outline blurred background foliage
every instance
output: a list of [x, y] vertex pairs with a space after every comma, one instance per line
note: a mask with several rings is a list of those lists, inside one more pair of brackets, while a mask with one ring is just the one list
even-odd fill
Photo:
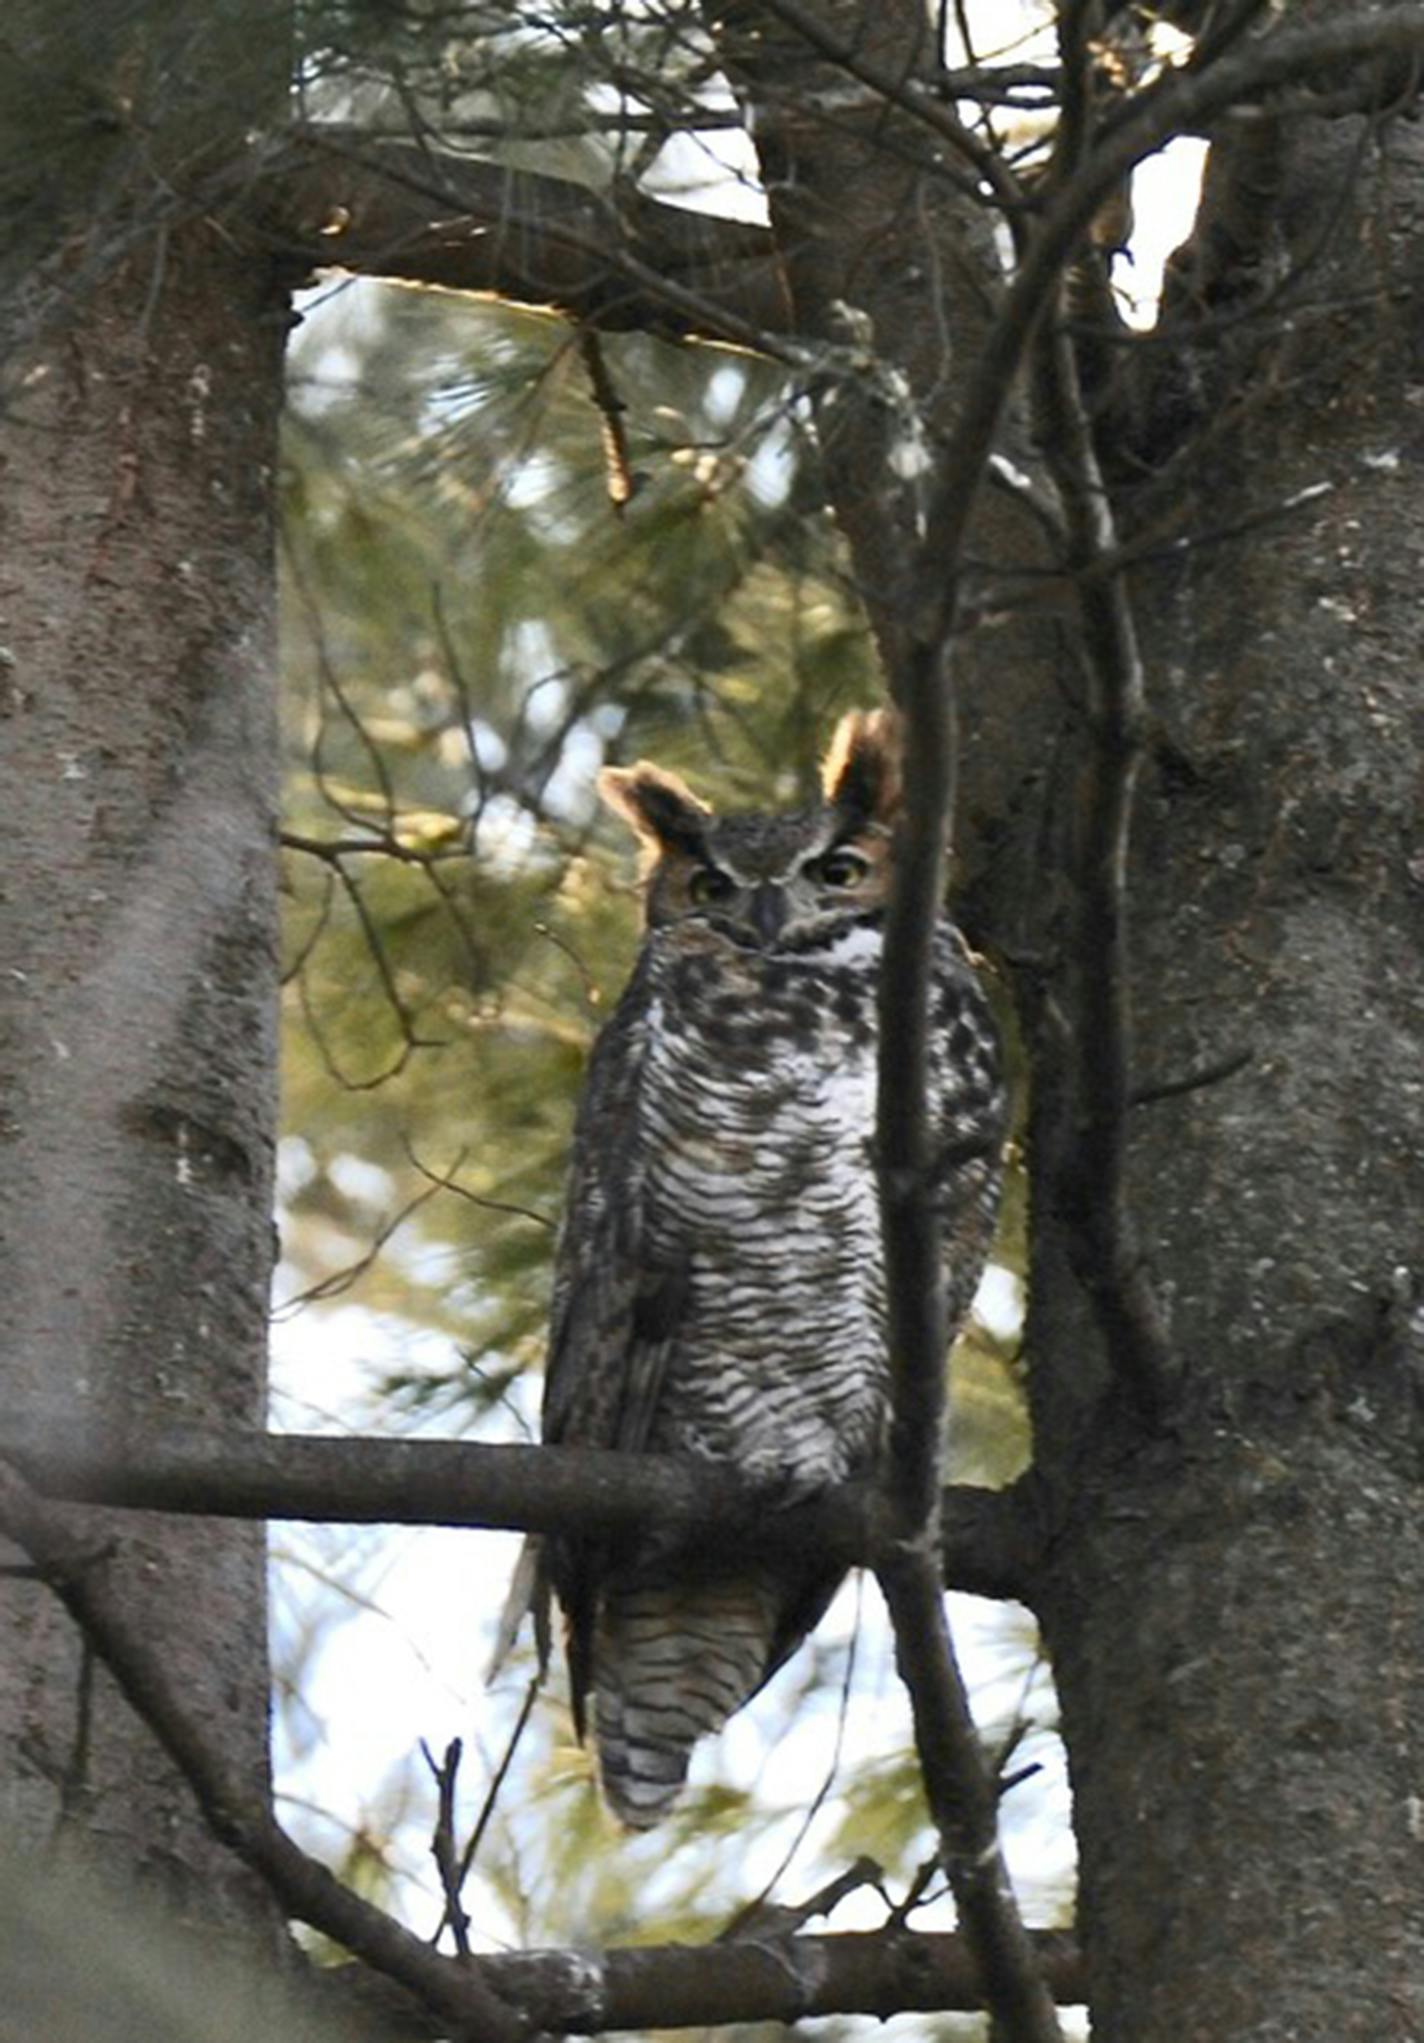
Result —
[[[626, 832], [597, 809], [594, 780], [604, 761], [650, 756], [680, 771], [715, 805], [804, 801], [836, 716], [877, 695], [872, 646], [819, 485], [805, 396], [785, 369], [725, 347], [581, 332], [542, 312], [431, 291], [334, 280], [308, 294], [292, 347], [284, 474], [285, 1052], [279, 1422], [520, 1438], [535, 1430], [552, 1244], [576, 1093], [592, 1039], [617, 997], [639, 941], [636, 875]], [[812, 1643], [720, 1740], [671, 1823], [650, 1838], [622, 1840], [600, 1807], [553, 1674], [492, 1799], [528, 1691], [532, 1651], [485, 1696], [475, 1671], [460, 1702], [462, 1835], [483, 1826], [467, 1902], [478, 1935], [541, 1944], [708, 1938], [765, 1888], [792, 1902], [870, 1856], [892, 1902], [910, 1893], [932, 1843], [875, 1591], [849, 1585]], [[308, 113], [382, 120], [595, 184], [621, 176], [696, 182], [695, 159], [666, 145], [690, 114], [714, 127], [727, 106], [683, 11], [650, 9], [589, 55], [590, 15], [554, 9], [562, 37], [512, 27], [509, 9], [463, 9], [460, 40], [433, 36], [412, 10], [367, 3], [309, 8]], [[282, 1536], [276, 1592], [279, 1718], [288, 1816], [361, 1884], [432, 1932], [441, 1913], [427, 1852], [436, 1788], [419, 1721], [397, 1730], [385, 1770], [334, 1795], [311, 1764], [327, 1733], [317, 1667], [352, 1614], [400, 1625], [396, 1576], [440, 1539], [452, 1579], [479, 1578], [446, 1612], [445, 1630], [490, 1629], [513, 1546], [468, 1535], [381, 1535], [344, 1528]], [[1031, 1917], [1059, 1921], [1067, 1905], [1068, 1846], [1038, 1842], [1063, 1813], [1051, 1694], [1026, 1614], [977, 1606], [968, 1619], [982, 1723], [1008, 1774], [1031, 1774], [1004, 1802], [1010, 1848], [1020, 1833]], [[1004, 1483], [1029, 1451], [1015, 1368], [1024, 1195], [1016, 1174], [1007, 1200], [993, 1297], [955, 1356], [951, 1461], [955, 1480]], [[607, 77], [643, 76], [639, 123], [609, 124]], [[835, 1916], [838, 1927], [883, 1921], [887, 1903], [872, 1883]], [[915, 2017], [906, 2035], [978, 2034], [973, 2021]], [[343, 1342], [364, 1365], [337, 1383], [328, 1360]]]

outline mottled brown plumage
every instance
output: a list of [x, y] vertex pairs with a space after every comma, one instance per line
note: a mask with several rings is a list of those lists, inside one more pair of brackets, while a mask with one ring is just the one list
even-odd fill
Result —
[[[789, 814], [715, 816], [675, 777], [647, 764], [605, 773], [601, 789], [645, 845], [648, 931], [635, 973], [593, 1053], [576, 1130], [570, 1188], [558, 1250], [544, 1411], [546, 1440], [719, 1459], [805, 1495], [872, 1468], [883, 1447], [890, 1409], [879, 1213], [872, 1159], [881, 924], [891, 876], [900, 779], [891, 723], [884, 714], [844, 719], [830, 751], [821, 805]], [[704, 1554], [691, 1561], [649, 1532], [616, 1541], [561, 1537], [546, 1542], [538, 1568], [564, 1609], [574, 1714], [582, 1735], [590, 1696], [602, 1783], [613, 1811], [632, 1828], [654, 1824], [678, 1795], [693, 1745], [751, 1697], [816, 1624], [839, 1583], [839, 1570], [792, 1558], [720, 1568]], [[937, 936], [930, 1102], [944, 1167], [939, 1176], [950, 1322], [957, 1326], [972, 1298], [992, 1231], [1006, 1110], [995, 1029], [959, 937], [946, 919]]]

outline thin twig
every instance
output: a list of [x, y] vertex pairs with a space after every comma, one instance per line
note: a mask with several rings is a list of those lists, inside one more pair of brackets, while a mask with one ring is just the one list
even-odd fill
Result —
[[753, 1901], [742, 1907], [718, 1934], [716, 1941], [721, 1945], [744, 1939], [790, 1934], [820, 1916], [827, 1916], [849, 1895], [871, 1886], [885, 1899], [883, 1868], [873, 1858], [862, 1856], [798, 1904], [766, 1905], [773, 1881]]
[[410, 1217], [448, 1186], [441, 1180], [436, 1180], [414, 1196], [392, 1216], [381, 1223], [366, 1250], [350, 1264], [274, 1305], [270, 1312], [274, 1322], [285, 1321], [310, 1304], [343, 1294], [371, 1269], [385, 1246]]
[[591, 971], [572, 942], [544, 921], [536, 921], [532, 926], [535, 935], [546, 941], [568, 959], [579, 975], [585, 1005], [592, 1011], [602, 1003], [600, 991]]
[[[302, 605], [312, 637], [320, 695], [329, 695], [364, 753], [381, 798], [386, 836], [395, 837], [397, 804], [386, 756], [371, 736], [346, 693], [328, 649], [321, 612], [301, 551], [285, 533], [281, 544], [293, 587]], [[323, 761], [326, 721], [324, 712], [320, 718], [310, 754], [313, 777], [323, 800], [347, 822], [368, 827], [369, 819], [333, 792]]]
[[442, 586], [438, 580], [431, 586], [431, 607], [437, 638], [459, 709], [462, 738], [469, 763], [475, 798], [475, 807], [469, 821], [469, 850], [473, 850], [478, 824], [489, 799], [488, 781], [475, 736], [475, 713], [473, 695], [447, 616]]
[[437, 1813], [432, 1835], [431, 1849], [444, 1897], [444, 1913], [430, 1943], [436, 1945], [446, 1925], [450, 1927], [458, 1954], [467, 1960], [471, 1955], [468, 1933], [470, 1919], [464, 1910], [461, 1897], [464, 1874], [457, 1857], [454, 1838], [455, 1797], [463, 1745], [459, 1737], [448, 1742], [442, 1762], [437, 1761], [425, 1740], [420, 1740], [420, 1748], [437, 1787]]
[[458, 1866], [456, 1888], [460, 1892], [473, 1867], [498, 1803], [498, 1799], [528, 1724], [541, 1687], [542, 1676], [536, 1673], [529, 1681], [514, 1725], [502, 1755], [493, 1773], [483, 1802]]
[[[1085, 819], [1077, 876], [1078, 920], [1070, 1043], [1073, 1077], [1067, 1108], [1072, 1124], [1052, 1202], [1069, 1226], [1078, 1274], [1094, 1302], [1112, 1366], [1150, 1417], [1161, 1414], [1176, 1375], [1160, 1312], [1135, 1243], [1126, 1184], [1127, 1126], [1133, 1032], [1127, 897], [1127, 865], [1134, 794], [1147, 740], [1145, 679], [1132, 608], [1122, 574], [1082, 575], [1075, 583], [1090, 692], [1090, 752], [1081, 807]], [[1120, 551], [1113, 511], [1085, 406], [1072, 344], [1056, 320], [1040, 330], [1034, 357], [1034, 385], [1043, 449], [1064, 509], [1070, 574]], [[1054, 179], [1068, 184], [1082, 167], [1071, 157], [1053, 164]], [[1063, 148], [1088, 146], [1080, 126], [1059, 136]], [[1090, 57], [1065, 45], [1064, 62], [1085, 70]]]
[[[864, 1576], [857, 1575], [855, 1583], [855, 1616], [841, 1682], [833, 1749], [819, 1787], [804, 1811], [792, 1841], [757, 1895], [743, 1905], [719, 1934], [723, 1939], [742, 1934], [764, 1919], [769, 1899], [795, 1858], [836, 1781], [841, 1763], [856, 1661], [863, 1604]], [[796, 1927], [801, 1927], [813, 1914], [823, 1912], [820, 1895], [797, 1911]], [[882, 1869], [871, 1860], [859, 1860], [856, 1867], [873, 1866], [875, 1878], [879, 1878]], [[862, 1886], [871, 1875], [865, 1874], [853, 1884]], [[838, 1890], [836, 1899], [853, 1888], [846, 1886]], [[834, 1901], [824, 1902], [824, 1912], [834, 1905]]]
[[518, 1203], [476, 1193], [459, 1183], [454, 1174], [461, 1166], [467, 1152], [462, 1150], [447, 1171], [439, 1172], [426, 1165], [416, 1153], [408, 1139], [403, 1138], [402, 1144], [407, 1160], [413, 1169], [433, 1187], [450, 1192], [467, 1203], [479, 1209], [526, 1220], [546, 1231], [553, 1232], [558, 1224], [550, 1216]]
[[1255, 1060], [1254, 1048], [1247, 1047], [1185, 1072], [1173, 1078], [1135, 1085], [1129, 1095], [1128, 1106], [1134, 1108], [1208, 1088], [1225, 1081], [1245, 1069]]
[[285, 848], [301, 852], [335, 869], [347, 858], [355, 856], [384, 856], [405, 864], [426, 867], [438, 861], [465, 860], [468, 855], [463, 846], [448, 846], [437, 849], [421, 849], [402, 842], [397, 834], [385, 831], [375, 832], [369, 836], [319, 838], [284, 828], [278, 834], [278, 840]]

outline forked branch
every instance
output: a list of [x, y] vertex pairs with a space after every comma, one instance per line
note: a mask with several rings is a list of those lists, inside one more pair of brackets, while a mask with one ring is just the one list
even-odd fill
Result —
[[[416, 2005], [395, 2008], [356, 1967], [328, 1977], [329, 1999], [369, 2015], [379, 2007], [400, 2039], [458, 2035], [485, 2043], [520, 2043], [534, 2032], [586, 2033], [636, 2027], [671, 2027], [861, 2011], [883, 2015], [901, 2008], [972, 2008], [984, 2005], [983, 1983], [973, 1955], [958, 1936], [914, 1936], [897, 1927], [869, 1935], [764, 1937], [699, 1949], [676, 1946], [601, 1952], [551, 1950], [461, 1961], [443, 1956], [349, 1889], [297, 1847], [271, 1816], [261, 1790], [241, 1781], [174, 1687], [160, 1653], [128, 1622], [111, 1582], [112, 1546], [94, 1538], [74, 1515], [38, 1496], [6, 1461], [0, 1459], [0, 1532], [20, 1546], [188, 1783], [213, 1831], [258, 1873], [290, 1914], [329, 1935], [376, 1973], [405, 1987]], [[1066, 1999], [1079, 1997], [1079, 1967], [1071, 1939], [1055, 1934], [1039, 1941], [1057, 1991]]]
[[346, 1887], [295, 1844], [270, 1813], [262, 1785], [241, 1779], [176, 1690], [161, 1654], [129, 1621], [111, 1583], [108, 1559], [66, 1513], [39, 1497], [9, 1465], [0, 1461], [0, 1529], [28, 1554], [37, 1571], [58, 1597], [131, 1706], [152, 1731], [192, 1790], [214, 1834], [254, 1869], [289, 1913], [322, 1931], [387, 1975], [410, 1988], [434, 2013], [491, 2043], [523, 2043], [529, 2023], [490, 1988], [477, 1964], [462, 1965], [433, 1951], [399, 1923]]

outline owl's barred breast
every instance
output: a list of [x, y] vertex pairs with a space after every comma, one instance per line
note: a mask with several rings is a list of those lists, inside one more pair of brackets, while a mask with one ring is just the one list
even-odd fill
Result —
[[648, 1142], [647, 1222], [653, 1255], [687, 1262], [691, 1291], [648, 1445], [727, 1458], [750, 1473], [783, 1474], [797, 1487], [822, 1487], [866, 1466], [878, 1448], [888, 1404], [882, 1259], [872, 1157], [876, 1080], [875, 988], [880, 946], [879, 928], [852, 924], [831, 946], [801, 955], [747, 951], [710, 932], [701, 945], [653, 941], [640, 1109]]
[[[789, 1494], [812, 1492], [870, 1469], [882, 1448], [891, 1410], [879, 1203], [873, 1156], [877, 1079], [879, 915], [848, 919], [830, 939], [805, 949], [753, 950], [706, 926], [650, 933], [636, 994], [639, 1076], [630, 1106], [645, 1167], [640, 1193], [646, 1262], [681, 1274], [678, 1315], [647, 1436], [649, 1449], [722, 1458], [748, 1474], [781, 1479]], [[768, 1560], [689, 1572], [650, 1543], [633, 1567], [606, 1580], [594, 1627], [594, 1712], [605, 1792], [623, 1822], [637, 1828], [656, 1822], [678, 1792], [695, 1740], [718, 1727], [765, 1681], [825, 1609], [840, 1573], [806, 1562]], [[946, 1199], [946, 1265], [954, 1315], [962, 1312], [992, 1226], [1003, 1103], [993, 1022], [950, 924], [939, 937], [932, 999], [931, 1116], [953, 1152], [957, 1197]]]

